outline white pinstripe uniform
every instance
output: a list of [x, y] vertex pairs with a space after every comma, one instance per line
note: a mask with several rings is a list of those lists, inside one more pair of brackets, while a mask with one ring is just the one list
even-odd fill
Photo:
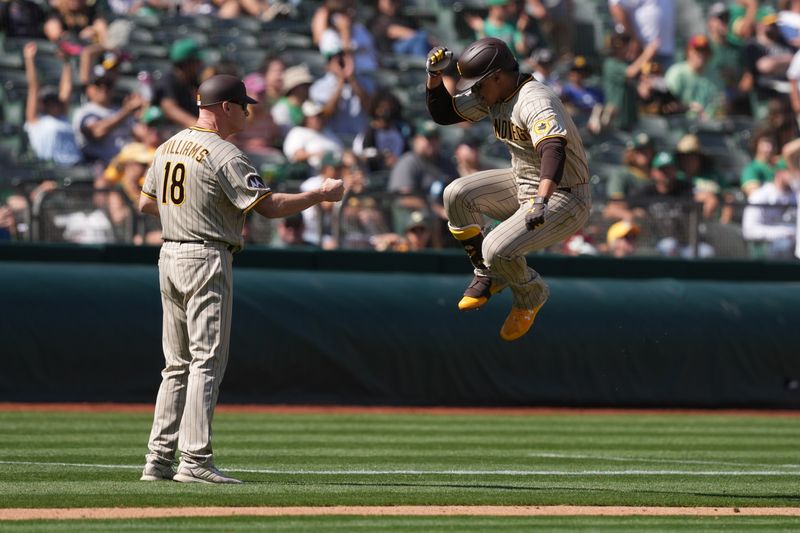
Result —
[[[500, 284], [508, 283], [513, 293], [513, 306], [530, 310], [548, 298], [549, 290], [538, 273], [527, 265], [524, 254], [545, 248], [561, 241], [579, 230], [588, 219], [591, 203], [587, 162], [579, 132], [555, 93], [545, 85], [528, 77], [512, 95], [487, 109], [481, 105], [477, 96], [468, 91], [453, 97], [455, 111], [467, 121], [476, 122], [488, 116], [492, 121], [496, 137], [508, 146], [511, 156], [511, 168], [482, 171], [456, 180], [445, 189], [444, 202], [451, 229], [458, 231], [484, 224], [483, 215], [502, 222], [486, 235], [481, 249], [488, 272], [475, 271], [480, 275], [489, 275]], [[544, 224], [531, 231], [526, 228], [525, 215], [529, 208], [529, 200], [535, 196], [539, 187], [540, 161], [536, 147], [543, 139], [562, 136], [566, 141], [566, 159], [562, 179], [549, 202]]]
[[181, 450], [181, 461], [190, 465], [213, 466], [211, 440], [211, 424], [219, 390], [228, 359], [232, 304], [232, 254], [243, 246], [242, 231], [246, 213], [271, 192], [240, 150], [211, 130], [189, 128], [178, 133], [159, 147], [145, 181], [142, 193], [157, 201], [164, 239], [159, 258], [159, 269], [163, 314], [163, 348], [166, 364], [157, 398], [147, 458], [148, 463], [172, 465], [177, 450]]

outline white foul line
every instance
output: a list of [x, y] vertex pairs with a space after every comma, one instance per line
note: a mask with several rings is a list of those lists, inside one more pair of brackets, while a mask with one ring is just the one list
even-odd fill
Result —
[[[644, 470], [640, 469], [618, 470], [413, 470], [409, 469], [397, 470], [369, 470], [365, 469], [339, 470], [305, 470], [256, 469], [227, 467], [226, 471], [249, 473], [281, 475], [362, 475], [366, 476], [383, 475], [401, 475], [424, 476], [434, 475], [445, 476], [473, 476], [477, 475], [490, 476], [567, 476], [571, 477], [588, 476], [621, 476], [642, 475], [665, 476], [677, 475], [688, 476], [800, 476], [800, 472], [793, 472], [770, 470], [728, 470], [706, 471], [680, 470]], [[125, 465], [49, 462], [17, 461], [0, 461], [0, 464], [67, 467], [105, 469], [141, 469], [142, 465]]]
[[800, 465], [796, 464], [776, 464], [754, 463], [748, 463], [721, 461], [703, 460], [669, 459], [662, 459], [635, 457], [611, 456], [584, 454], [570, 454], [546, 452], [531, 452], [526, 455], [530, 457], [565, 459], [581, 459], [602, 460], [622, 462], [642, 462], [651, 463], [684, 464], [723, 465], [727, 466], [754, 467], [771, 467], [800, 469]]

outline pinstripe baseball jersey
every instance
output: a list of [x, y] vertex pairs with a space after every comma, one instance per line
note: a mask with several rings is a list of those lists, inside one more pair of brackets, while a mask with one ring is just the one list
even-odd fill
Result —
[[492, 121], [495, 136], [508, 146], [511, 157], [511, 164], [520, 189], [520, 198], [527, 199], [534, 195], [538, 187], [540, 172], [540, 158], [535, 148], [544, 138], [561, 137], [567, 141], [567, 156], [560, 186], [570, 187], [588, 183], [589, 179], [587, 160], [580, 135], [577, 128], [555, 92], [549, 87], [529, 77], [507, 99], [488, 108], [482, 105], [476, 95], [469, 91], [455, 95], [453, 99], [455, 111], [467, 121], [476, 122], [488, 116]]
[[271, 192], [244, 154], [233, 144], [221, 138], [215, 131], [194, 127], [180, 131], [157, 149], [153, 162], [147, 173], [142, 193], [157, 201], [162, 227], [162, 238], [168, 241], [219, 241], [239, 249], [243, 246], [242, 231], [246, 213]]

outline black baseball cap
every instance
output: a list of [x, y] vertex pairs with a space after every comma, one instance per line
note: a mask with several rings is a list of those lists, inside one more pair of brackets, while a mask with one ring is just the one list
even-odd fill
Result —
[[239, 104], [255, 104], [259, 102], [248, 96], [243, 81], [235, 76], [222, 74], [213, 76], [202, 83], [198, 89], [197, 98], [197, 103], [198, 107], [204, 107], [214, 105], [226, 101]]

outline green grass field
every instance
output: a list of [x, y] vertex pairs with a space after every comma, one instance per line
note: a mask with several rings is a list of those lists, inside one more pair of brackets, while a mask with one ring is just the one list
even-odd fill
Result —
[[[558, 414], [527, 416], [498, 415], [258, 414], [218, 413], [214, 423], [217, 466], [247, 482], [239, 487], [139, 482], [151, 417], [145, 413], [0, 412], [0, 508], [185, 506], [480, 505], [559, 505], [800, 507], [800, 419], [795, 417], [671, 414]], [[286, 517], [120, 520], [111, 527], [107, 521], [0, 522], [0, 530], [171, 530], [372, 531], [424, 531], [637, 530], [678, 530], [691, 524], [692, 530], [800, 530], [799, 518], [781, 517], [350, 517]]]

